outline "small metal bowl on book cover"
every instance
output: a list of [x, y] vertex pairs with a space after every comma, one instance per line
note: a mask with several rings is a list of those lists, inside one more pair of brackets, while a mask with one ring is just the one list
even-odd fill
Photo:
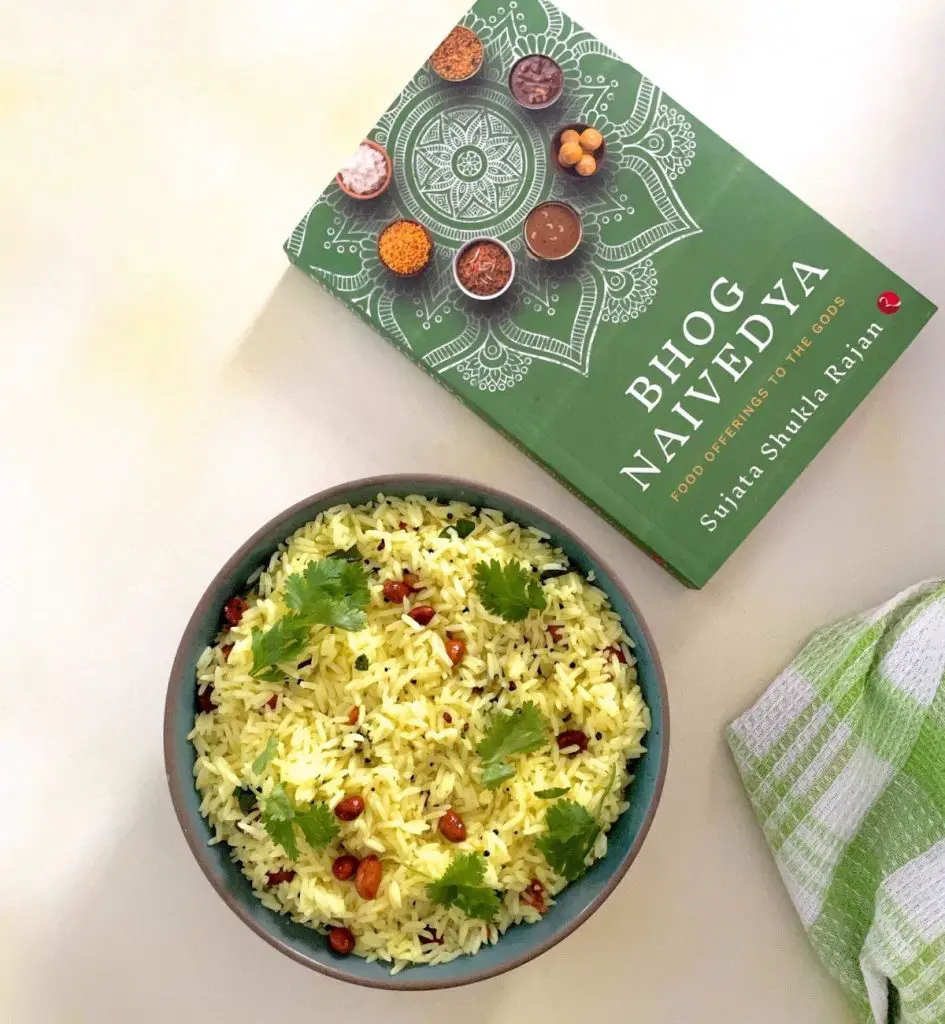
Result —
[[533, 53], [523, 56], [514, 63], [509, 73], [508, 80], [509, 91], [516, 102], [525, 109], [537, 111], [547, 109], [556, 103], [563, 95], [565, 82], [563, 70], [558, 62], [544, 54]]
[[515, 258], [507, 245], [495, 238], [479, 237], [467, 241], [457, 252], [453, 261], [453, 275], [458, 287], [469, 298], [482, 301], [494, 300], [507, 292], [514, 280], [516, 267]]
[[578, 249], [583, 239], [583, 227], [580, 214], [572, 205], [559, 200], [549, 200], [534, 207], [527, 216], [523, 225], [523, 236], [529, 254], [542, 261], [555, 262], [568, 258]]

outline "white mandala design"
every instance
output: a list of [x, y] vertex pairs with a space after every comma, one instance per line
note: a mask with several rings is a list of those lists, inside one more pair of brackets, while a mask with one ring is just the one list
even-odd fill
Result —
[[[583, 375], [589, 374], [595, 341], [604, 328], [608, 345], [624, 342], [616, 328], [644, 317], [659, 293], [658, 253], [701, 232], [677, 188], [696, 158], [698, 135], [687, 117], [667, 102], [661, 91], [547, 1], [480, 0], [463, 22], [483, 39], [488, 57], [483, 71], [467, 85], [446, 85], [422, 68], [380, 120], [371, 136], [391, 150], [395, 182], [383, 202], [355, 204], [333, 187], [323, 194], [286, 243], [291, 256], [368, 320], [439, 375], [457, 374], [469, 385], [485, 392], [509, 392], [540, 362]], [[510, 294], [495, 303], [475, 303], [456, 294], [451, 261], [460, 245], [479, 234], [502, 238], [517, 256], [517, 276]], [[582, 211], [585, 241], [580, 251], [564, 265], [543, 264], [528, 257], [521, 241], [523, 220], [536, 204], [551, 199], [567, 201]], [[434, 265], [420, 277], [409, 281], [393, 280], [377, 259], [375, 238], [385, 223], [398, 215], [422, 221], [436, 238]], [[560, 62], [566, 77], [565, 97], [551, 112], [522, 113], [507, 90], [507, 71], [520, 55], [545, 52]], [[572, 121], [595, 124], [607, 138], [607, 161], [594, 180], [576, 183], [551, 164], [548, 139], [555, 126]]]
[[510, 348], [490, 333], [484, 343], [470, 356], [456, 364], [456, 368], [465, 380], [480, 390], [492, 392], [507, 390], [525, 378], [531, 363], [530, 358]]
[[653, 125], [644, 138], [643, 144], [659, 161], [670, 180], [674, 180], [685, 172], [691, 165], [696, 149], [695, 133], [683, 114], [665, 104], [661, 104]]
[[496, 217], [504, 217], [521, 188], [526, 162], [525, 147], [519, 134], [505, 117], [496, 112], [470, 106], [441, 112], [427, 122], [413, 147], [412, 157], [414, 180], [427, 199], [452, 220], [476, 223]]
[[454, 98], [444, 95], [441, 84], [422, 74], [410, 84], [394, 107], [383, 115], [376, 134], [379, 141], [392, 138], [396, 184], [409, 214], [427, 225], [439, 242], [454, 245], [480, 234], [503, 236], [520, 228], [525, 216], [546, 190], [547, 168], [544, 158], [545, 140], [536, 125], [521, 119], [506, 88], [485, 80]]
[[601, 319], [606, 322], [625, 323], [642, 315], [655, 299], [658, 283], [656, 271], [653, 265], [653, 261], [648, 259], [639, 262], [624, 270], [609, 271], [606, 277], [608, 293]]

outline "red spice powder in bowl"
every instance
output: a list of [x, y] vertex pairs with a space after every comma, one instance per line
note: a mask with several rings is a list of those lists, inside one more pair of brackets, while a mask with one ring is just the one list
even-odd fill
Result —
[[453, 274], [459, 288], [468, 297], [479, 300], [492, 300], [504, 294], [510, 287], [515, 275], [515, 260], [509, 248], [503, 243], [495, 239], [484, 237], [470, 240], [457, 253], [453, 262]]
[[454, 28], [433, 53], [430, 59], [431, 68], [441, 78], [448, 82], [464, 82], [475, 76], [481, 68], [484, 60], [484, 47], [478, 36], [471, 30], [463, 26], [459, 25]]

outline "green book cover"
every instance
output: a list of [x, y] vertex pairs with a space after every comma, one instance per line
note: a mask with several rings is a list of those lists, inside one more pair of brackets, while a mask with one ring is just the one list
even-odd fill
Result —
[[[365, 201], [349, 198], [332, 182], [285, 243], [291, 260], [572, 488], [690, 587], [704, 585], [893, 363], [935, 311], [929, 301], [689, 114], [686, 110], [547, 0], [479, 0], [462, 20], [485, 44], [484, 68], [467, 83], [444, 82], [427, 66], [418, 71], [368, 136], [389, 150], [393, 166], [392, 185], [381, 198]], [[465, 297], [453, 281], [452, 258], [465, 242], [486, 235], [505, 241], [517, 260], [510, 291], [490, 303]], [[582, 216], [584, 239], [574, 255], [560, 262], [538, 261], [525, 248], [522, 226], [531, 208], [549, 198], [571, 204]], [[431, 267], [416, 278], [396, 278], [379, 262], [379, 230], [396, 217], [420, 221], [436, 243]], [[564, 72], [564, 95], [547, 110], [520, 107], [509, 90], [509, 71], [521, 56], [538, 53], [552, 57]], [[598, 128], [607, 146], [597, 174], [581, 179], [559, 168], [551, 143], [558, 129], [572, 122]]]

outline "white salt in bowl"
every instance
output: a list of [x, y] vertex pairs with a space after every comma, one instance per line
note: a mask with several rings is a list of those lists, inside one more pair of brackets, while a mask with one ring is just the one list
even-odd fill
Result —
[[381, 185], [376, 189], [368, 193], [360, 193], [348, 187], [345, 183], [340, 170], [336, 176], [336, 182], [344, 194], [355, 200], [368, 200], [377, 198], [386, 192], [392, 179], [392, 161], [389, 153], [384, 147], [370, 139], [366, 139], [362, 144], [376, 151], [383, 157], [386, 167], [386, 175]]

